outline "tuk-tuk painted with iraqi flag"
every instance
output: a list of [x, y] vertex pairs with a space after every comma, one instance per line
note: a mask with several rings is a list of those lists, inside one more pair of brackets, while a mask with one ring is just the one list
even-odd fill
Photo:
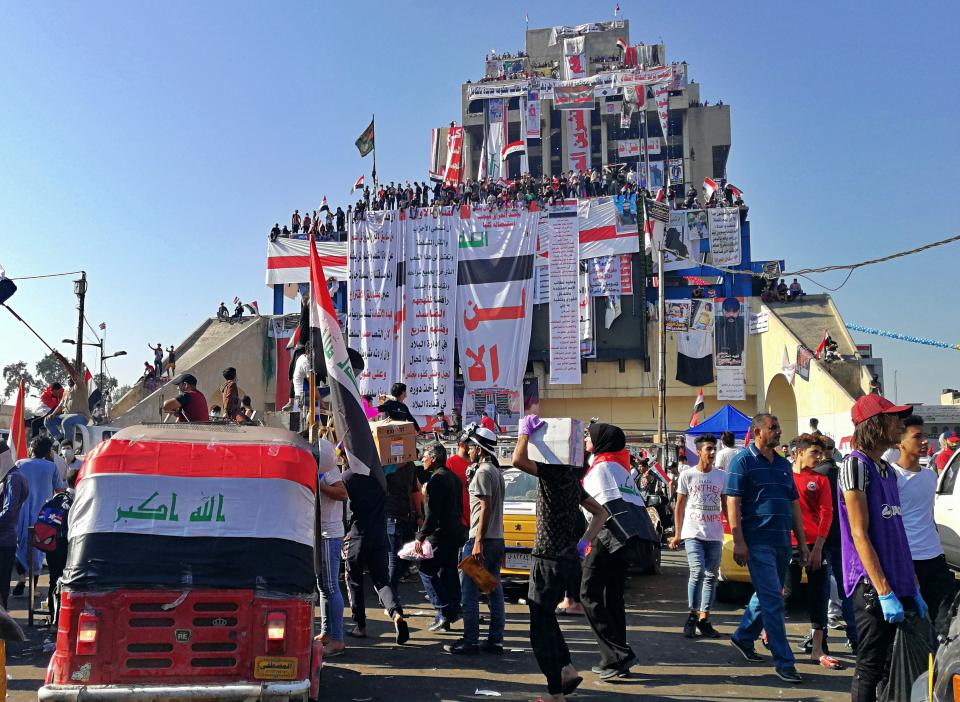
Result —
[[68, 563], [62, 580], [61, 611], [56, 646], [38, 700], [306, 700], [317, 697], [322, 649], [312, 634], [314, 617], [317, 463], [307, 442], [292, 432], [273, 428], [199, 424], [130, 426], [97, 447], [85, 460], [69, 515]]

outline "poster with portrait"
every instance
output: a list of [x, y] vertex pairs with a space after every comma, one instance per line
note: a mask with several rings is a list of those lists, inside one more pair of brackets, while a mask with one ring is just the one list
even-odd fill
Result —
[[689, 232], [690, 239], [709, 239], [709, 225], [707, 212], [704, 210], [688, 210], [683, 212], [686, 216], [686, 225]]
[[810, 372], [812, 360], [815, 353], [801, 344], [797, 348], [795, 374], [805, 381], [809, 381], [810, 377]]
[[696, 331], [712, 331], [714, 326], [714, 311], [716, 304], [713, 299], [693, 299], [691, 302], [691, 308], [689, 320], [690, 329]]
[[689, 330], [690, 326], [691, 300], [687, 299], [680, 300], [667, 300], [665, 303], [666, 310], [665, 321], [665, 329], [669, 332], [685, 332]]
[[746, 309], [743, 298], [729, 297], [727, 298], [716, 298], [715, 317], [714, 321], [715, 331], [715, 362], [717, 367], [745, 367], [746, 315]]

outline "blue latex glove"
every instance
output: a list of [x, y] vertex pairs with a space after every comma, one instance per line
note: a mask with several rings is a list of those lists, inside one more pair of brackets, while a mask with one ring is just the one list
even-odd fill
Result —
[[538, 415], [533, 414], [524, 416], [519, 422], [518, 433], [520, 435], [530, 435], [545, 424], [544, 420], [540, 419]]
[[587, 550], [589, 546], [590, 542], [585, 539], [581, 539], [577, 545], [577, 551], [581, 560], [585, 558]]
[[928, 606], [923, 599], [919, 587], [914, 594], [914, 598], [918, 613], [921, 618], [927, 618], [929, 611]]
[[904, 619], [904, 610], [902, 604], [893, 591], [885, 595], [879, 596], [879, 599], [885, 620], [889, 623], [901, 623]]

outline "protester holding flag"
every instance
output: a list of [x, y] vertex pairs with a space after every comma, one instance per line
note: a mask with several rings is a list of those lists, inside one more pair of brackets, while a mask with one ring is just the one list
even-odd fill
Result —
[[312, 329], [310, 336], [315, 367], [323, 364], [329, 391], [329, 401], [337, 435], [342, 443], [347, 467], [342, 474], [349, 498], [347, 523], [348, 527], [343, 546], [349, 597], [355, 627], [351, 634], [356, 637], [366, 637], [366, 619], [363, 582], [364, 569], [369, 571], [381, 603], [394, 623], [397, 645], [409, 641], [409, 629], [395, 590], [390, 587], [387, 566], [386, 481], [370, 428], [364, 413], [351, 361], [326, 284], [326, 278], [311, 235], [309, 249], [310, 269], [309, 325]]
[[60, 403], [57, 407], [44, 421], [44, 425], [52, 437], [58, 441], [64, 438], [72, 440], [75, 426], [89, 424], [91, 417], [87, 384], [77, 371], [62, 355], [56, 354], [57, 358], [67, 371], [68, 375], [68, 387], [64, 393]]

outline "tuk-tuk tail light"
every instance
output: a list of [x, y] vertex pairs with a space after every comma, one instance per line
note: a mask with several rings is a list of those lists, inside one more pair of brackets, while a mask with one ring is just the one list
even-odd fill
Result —
[[268, 649], [275, 649], [281, 647], [285, 639], [287, 615], [282, 611], [274, 611], [267, 614], [266, 631], [266, 641]]
[[87, 612], [83, 612], [79, 615], [76, 651], [77, 655], [95, 655], [97, 652], [97, 643], [99, 624], [99, 617], [95, 614]]

